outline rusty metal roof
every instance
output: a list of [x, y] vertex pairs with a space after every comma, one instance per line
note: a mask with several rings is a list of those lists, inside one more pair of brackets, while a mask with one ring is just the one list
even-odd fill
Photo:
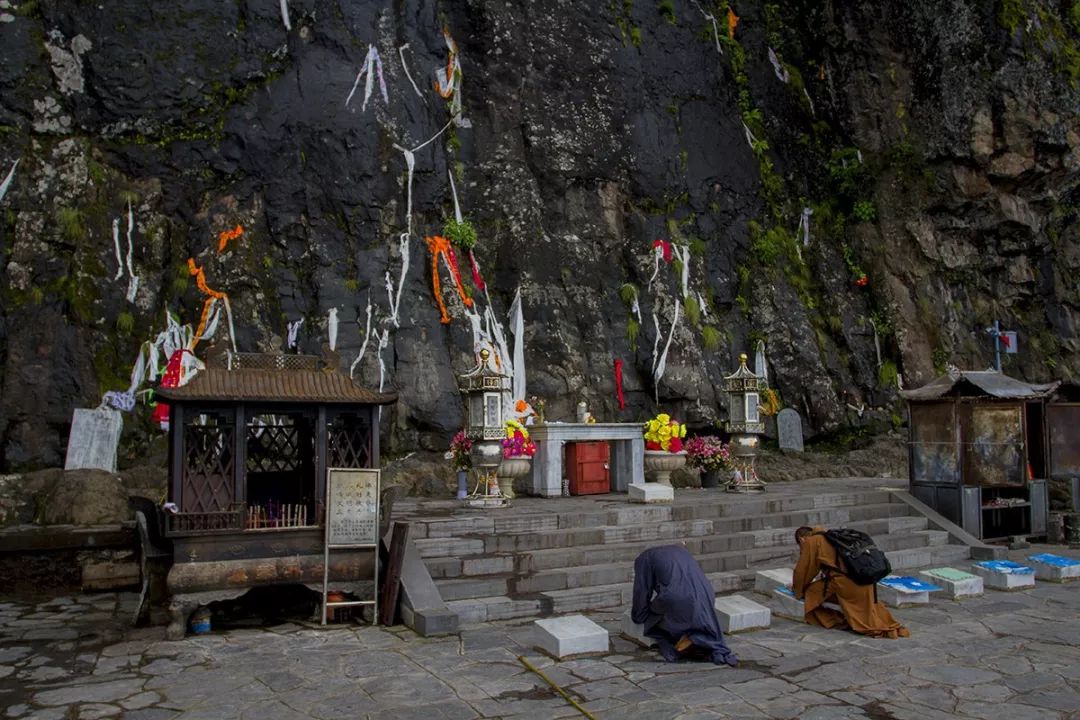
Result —
[[358, 385], [347, 376], [336, 370], [274, 370], [237, 368], [230, 370], [222, 368], [209, 368], [200, 372], [185, 386], [174, 388], [160, 388], [155, 392], [158, 397], [171, 402], [227, 401], [236, 402], [308, 403], [382, 405], [391, 404], [397, 400], [397, 393], [381, 393]]
[[1012, 378], [995, 371], [959, 371], [936, 378], [920, 388], [900, 392], [901, 396], [909, 400], [933, 400], [948, 396], [973, 397], [990, 397], [1000, 399], [1037, 399], [1046, 398], [1060, 385], [1060, 381], [1043, 384], [1033, 384]]

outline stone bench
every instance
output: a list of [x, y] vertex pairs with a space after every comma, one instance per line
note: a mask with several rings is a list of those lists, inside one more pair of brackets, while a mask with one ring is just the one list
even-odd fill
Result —
[[982, 579], [986, 586], [996, 590], [1009, 591], [1027, 589], [1035, 586], [1035, 572], [1033, 568], [1010, 561], [1004, 560], [991, 560], [974, 563], [973, 568]]
[[1043, 553], [1027, 557], [1035, 571], [1035, 579], [1051, 582], [1065, 582], [1080, 579], [1080, 561], [1074, 559], [1047, 553]]
[[646, 648], [655, 647], [657, 644], [655, 640], [645, 635], [643, 624], [634, 623], [631, 617], [631, 610], [627, 609], [622, 616], [621, 635], [631, 641]]
[[606, 653], [609, 649], [609, 636], [607, 630], [582, 615], [574, 615], [533, 621], [540, 631], [539, 648], [554, 658], [561, 659], [569, 656], [596, 653]]
[[983, 578], [953, 568], [942, 567], [919, 572], [920, 578], [927, 582], [941, 587], [946, 596], [954, 600], [965, 598], [982, 596], [984, 591]]
[[897, 608], [911, 606], [928, 604], [931, 592], [940, 592], [943, 588], [937, 585], [925, 582], [909, 576], [896, 576], [890, 575], [878, 583], [876, 588], [878, 600], [888, 606]]
[[714, 605], [721, 628], [726, 633], [732, 633], [769, 628], [771, 621], [771, 613], [770, 609], [750, 599], [737, 595], [719, 597], [715, 599]]
[[779, 568], [759, 571], [755, 574], [755, 582], [754, 591], [767, 596], [771, 596], [776, 589], [785, 587], [791, 585], [793, 576], [793, 568]]
[[665, 503], [671, 503], [674, 499], [674, 491], [672, 487], [655, 482], [645, 482], [643, 483], [633, 483], [628, 486], [629, 501], [633, 503], [644, 503], [648, 504]]

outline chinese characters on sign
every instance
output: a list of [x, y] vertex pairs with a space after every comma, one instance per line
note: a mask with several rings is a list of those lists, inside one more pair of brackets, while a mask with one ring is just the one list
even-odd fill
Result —
[[377, 545], [379, 523], [378, 510], [380, 471], [371, 469], [328, 469], [328, 500], [327, 509], [328, 545]]

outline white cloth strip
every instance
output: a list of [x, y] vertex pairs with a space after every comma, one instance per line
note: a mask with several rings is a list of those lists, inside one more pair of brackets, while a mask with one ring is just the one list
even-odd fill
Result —
[[663, 255], [663, 250], [662, 246], [657, 246], [653, 248], [654, 262], [654, 270], [648, 282], [648, 289], [651, 290], [653, 283], [657, 276], [659, 271], [660, 261]]
[[372, 306], [369, 298], [366, 308], [366, 324], [363, 341], [359, 352], [357, 356], [350, 367], [350, 378], [354, 378], [355, 369], [361, 361], [366, 351], [371, 333]]
[[291, 31], [292, 27], [289, 15], [287, 0], [280, 0], [280, 10], [284, 26], [287, 31]]
[[129, 276], [129, 283], [126, 298], [128, 302], [134, 303], [139, 284], [139, 277], [134, 273], [133, 264], [133, 215], [130, 202], [128, 203], [127, 224], [127, 239], [128, 247], [126, 259], [126, 265]]
[[0, 200], [2, 200], [9, 188], [14, 178], [16, 168], [20, 161], [20, 159], [14, 160], [14, 162], [4, 180], [0, 185]]
[[513, 362], [513, 375], [512, 384], [514, 400], [524, 400], [526, 396], [526, 376], [524, 358], [524, 334], [523, 311], [520, 286], [518, 287], [509, 312], [509, 319], [514, 337]]
[[338, 320], [336, 306], [329, 309], [327, 324], [328, 334], [328, 341], [330, 350], [334, 351], [336, 348], [339, 321]]
[[216, 298], [212, 298], [212, 303], [209, 318], [199, 341], [207, 341], [213, 338], [216, 332], [222, 313], [221, 305], [219, 305]]
[[452, 171], [448, 168], [447, 170], [451, 188], [453, 201], [454, 205], [455, 219], [458, 224], [463, 223], [463, 216], [460, 208]]
[[237, 350], [236, 337], [230, 301], [227, 295], [223, 295], [223, 297], [228, 325], [230, 336], [230, 342], [232, 351], [236, 354]]
[[419, 96], [426, 106], [427, 100], [418, 88], [408, 68], [404, 55], [404, 50], [410, 48], [409, 43], [398, 47], [399, 56], [406, 76], [418, 97]]
[[117, 281], [123, 277], [124, 267], [122, 252], [120, 245], [119, 234], [119, 218], [114, 218], [112, 225], [112, 230], [114, 245], [114, 249], [118, 267], [113, 282]]
[[773, 67], [776, 77], [785, 84], [789, 83], [790, 75], [788, 71], [781, 63], [773, 48], [768, 48], [768, 58]]
[[289, 322], [287, 326], [287, 348], [292, 349], [297, 346], [298, 331], [305, 319], [301, 318], [293, 322]]
[[658, 392], [660, 379], [662, 378], [666, 369], [666, 362], [668, 355], [679, 320], [680, 314], [681, 304], [676, 297], [674, 300], [674, 317], [668, 337], [665, 346], [654, 371], [654, 386], [656, 398], [658, 402]]
[[363, 66], [357, 75], [355, 79], [349, 94], [348, 95], [344, 104], [347, 107], [355, 93], [359, 85], [360, 80], [366, 72], [367, 68]]

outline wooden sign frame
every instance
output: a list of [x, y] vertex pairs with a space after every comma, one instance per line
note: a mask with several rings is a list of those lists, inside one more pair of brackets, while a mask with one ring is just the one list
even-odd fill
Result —
[[[326, 487], [323, 597], [321, 624], [326, 625], [328, 608], [334, 607], [373, 605], [373, 624], [378, 622], [379, 568], [379, 520], [381, 480], [381, 470], [365, 468], [327, 468]], [[330, 551], [347, 549], [371, 549], [374, 555], [373, 596], [370, 600], [327, 602], [330, 567]], [[373, 525], [370, 535], [342, 534], [340, 523], [335, 530], [335, 510], [344, 511], [340, 495], [335, 493], [335, 480], [343, 483], [348, 475], [355, 484], [352, 490], [354, 497], [344, 500], [358, 508], [363, 505], [374, 510], [364, 514], [373, 516]], [[357, 489], [366, 490], [360, 497], [355, 497]], [[366, 488], [359, 484], [365, 482]], [[373, 479], [374, 488], [370, 487]]]

